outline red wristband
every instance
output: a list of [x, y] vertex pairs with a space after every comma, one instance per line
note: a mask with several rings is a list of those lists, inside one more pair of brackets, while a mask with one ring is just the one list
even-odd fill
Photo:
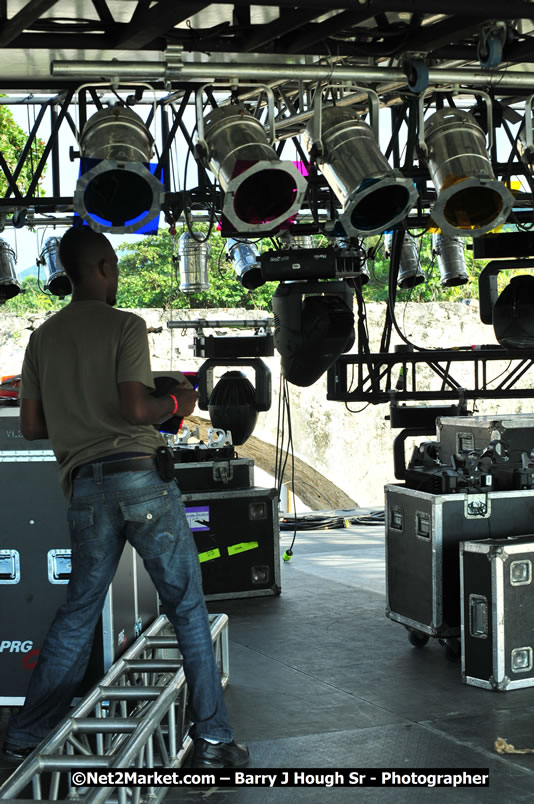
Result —
[[175, 395], [171, 394], [169, 394], [170, 398], [172, 399], [174, 403], [174, 407], [170, 415], [173, 416], [177, 413], [178, 409], [178, 401]]

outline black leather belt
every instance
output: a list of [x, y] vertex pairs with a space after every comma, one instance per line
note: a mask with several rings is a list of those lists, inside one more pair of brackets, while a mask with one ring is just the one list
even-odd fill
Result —
[[155, 469], [155, 463], [154, 459], [150, 457], [144, 458], [131, 458], [119, 459], [115, 461], [103, 461], [99, 462], [98, 459], [93, 462], [85, 464], [75, 468], [72, 473], [72, 478], [92, 478], [94, 475], [93, 466], [98, 463], [101, 465], [103, 474], [131, 471], [143, 471]]

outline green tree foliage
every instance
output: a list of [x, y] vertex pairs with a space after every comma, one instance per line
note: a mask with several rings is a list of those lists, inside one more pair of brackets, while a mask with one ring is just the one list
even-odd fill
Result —
[[[13, 115], [7, 105], [0, 105], [0, 150], [12, 174], [15, 169], [20, 156], [26, 144], [28, 137], [27, 133], [15, 122]], [[17, 180], [17, 185], [23, 195], [27, 192], [32, 181], [35, 169], [44, 151], [45, 143], [41, 140], [36, 138], [19, 176]], [[8, 184], [4, 175], [0, 173], [0, 194], [4, 196], [8, 188]], [[44, 194], [44, 190], [40, 190], [39, 194]]]
[[44, 312], [48, 311], [53, 312], [59, 310], [70, 300], [70, 296], [63, 301], [52, 295], [44, 292], [42, 283], [35, 276], [29, 276], [21, 283], [21, 293], [7, 302], [4, 309], [9, 312], [13, 312], [24, 314], [31, 312]]
[[[180, 291], [179, 262], [176, 255], [180, 232], [173, 237], [165, 231], [157, 235], [147, 236], [137, 243], [120, 245], [118, 249], [120, 277], [117, 300], [118, 306], [125, 308], [150, 307], [163, 308], [224, 308], [241, 307], [249, 309], [269, 309], [272, 295], [278, 283], [268, 283], [254, 291], [247, 290], [239, 282], [231, 263], [225, 257], [226, 240], [214, 231], [209, 238], [210, 251], [209, 262], [209, 290], [201, 293], [191, 294]], [[203, 224], [195, 224], [195, 231], [206, 233], [207, 227]]]

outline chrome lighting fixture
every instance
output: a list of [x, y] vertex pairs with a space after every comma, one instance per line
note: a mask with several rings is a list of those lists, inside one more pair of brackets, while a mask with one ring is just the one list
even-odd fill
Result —
[[[408, 232], [405, 232], [402, 245], [397, 280], [398, 287], [402, 289], [408, 289], [417, 286], [425, 281], [425, 276], [421, 269], [418, 248], [416, 241]], [[392, 250], [393, 233], [387, 233], [385, 239], [386, 251], [386, 255], [390, 255]]]
[[[181, 236], [178, 243], [178, 255], [180, 262], [180, 291], [191, 294], [207, 291], [210, 287], [208, 264], [210, 252], [210, 245], [208, 240], [197, 240], [192, 232], [184, 232]], [[198, 237], [202, 237], [200, 232]]]
[[441, 283], [442, 287], [452, 287], [465, 284], [470, 280], [466, 268], [464, 239], [457, 235], [452, 237], [437, 233], [432, 235], [432, 246], [433, 252], [437, 257]]
[[153, 139], [141, 118], [129, 108], [118, 105], [97, 112], [89, 119], [82, 130], [79, 142], [83, 173], [78, 180], [74, 196], [74, 211], [96, 231], [120, 233], [136, 232], [158, 215], [164, 202], [164, 187], [150, 171], [148, 165], [153, 152]]
[[237, 240], [229, 238], [227, 242], [227, 250], [229, 259], [231, 260], [235, 271], [240, 282], [246, 289], [253, 290], [263, 285], [265, 281], [262, 276], [258, 250], [256, 246], [253, 242], [246, 240]]
[[15, 254], [13, 250], [6, 241], [0, 238], [0, 304], [2, 304], [19, 294], [21, 287], [15, 268], [16, 261]]
[[328, 184], [342, 205], [339, 221], [346, 235], [359, 237], [382, 233], [404, 219], [414, 204], [417, 197], [417, 191], [412, 180], [404, 177], [401, 172], [392, 168], [378, 148], [378, 98], [372, 90], [363, 89], [369, 95], [373, 108], [373, 127], [360, 119], [355, 109], [348, 107], [333, 106], [322, 108], [321, 92], [317, 93], [314, 115], [305, 132], [305, 138], [310, 154], [317, 153], [317, 162]]
[[37, 265], [43, 266], [46, 281], [44, 286], [44, 290], [63, 299], [72, 292], [72, 288], [70, 280], [65, 271], [59, 257], [59, 246], [60, 240], [55, 237], [50, 237], [46, 241], [41, 253], [37, 261]]
[[274, 104], [271, 99], [272, 91], [268, 90], [270, 134], [269, 138], [262, 123], [241, 103], [220, 106], [212, 110], [203, 118], [200, 99], [201, 91], [197, 92], [197, 114], [198, 136], [195, 153], [200, 162], [214, 174], [224, 194], [222, 215], [237, 232], [250, 233], [271, 232], [299, 211], [308, 183], [293, 162], [280, 160], [272, 145], [274, 138]]
[[[446, 236], [476, 237], [484, 234], [501, 224], [508, 217], [513, 205], [513, 195], [504, 184], [496, 179], [490, 160], [484, 132], [470, 113], [457, 108], [442, 108], [423, 123], [423, 113], [420, 106], [420, 139], [419, 144], [428, 167], [438, 197], [431, 210], [431, 218]], [[492, 138], [493, 128], [490, 101], [487, 105], [488, 113], [488, 129]]]

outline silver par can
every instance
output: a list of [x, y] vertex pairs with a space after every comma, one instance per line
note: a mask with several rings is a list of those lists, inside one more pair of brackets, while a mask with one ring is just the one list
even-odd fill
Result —
[[15, 254], [13, 250], [6, 241], [0, 238], [0, 304], [4, 303], [18, 294], [21, 286], [17, 276], [15, 267], [16, 261]]
[[80, 137], [80, 150], [82, 157], [103, 160], [109, 159], [121, 162], [149, 162], [153, 153], [153, 139], [141, 118], [129, 108], [120, 106], [115, 106], [97, 111], [85, 124]]
[[510, 191], [495, 177], [486, 146], [485, 134], [472, 115], [464, 110], [452, 108], [443, 108], [432, 115], [425, 123], [426, 160], [433, 184], [438, 194], [438, 198], [431, 211], [432, 218], [446, 235], [477, 236], [486, 233], [504, 221], [512, 208], [513, 197]]
[[190, 232], [184, 232], [179, 239], [178, 248], [178, 254], [180, 261], [180, 290], [185, 293], [197, 293], [205, 291], [209, 289], [209, 280], [208, 263], [210, 252], [210, 245], [208, 241], [203, 242], [197, 241]]
[[[318, 159], [322, 174], [344, 208], [339, 219], [347, 235], [369, 235], [381, 233], [404, 218], [415, 201], [417, 193], [412, 181], [403, 177], [401, 173], [393, 169], [380, 151], [372, 127], [360, 120], [351, 108], [334, 106], [322, 109], [321, 154]], [[310, 151], [314, 134], [313, 120], [307, 127], [305, 137]]]
[[452, 287], [466, 284], [469, 280], [465, 260], [465, 249], [464, 240], [458, 236], [448, 236], [441, 234], [432, 234], [432, 245], [433, 251], [437, 257], [441, 284], [444, 287]]

